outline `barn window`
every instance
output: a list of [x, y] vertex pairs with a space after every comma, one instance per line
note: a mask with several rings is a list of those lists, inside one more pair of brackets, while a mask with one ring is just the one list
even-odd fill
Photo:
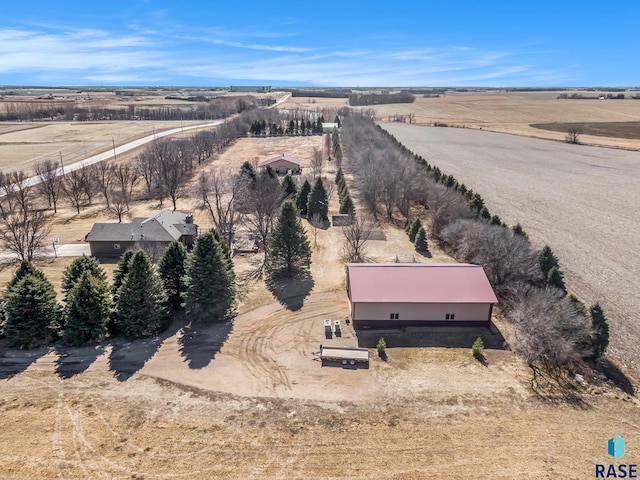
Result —
[[455, 318], [455, 314], [451, 313], [452, 314], [447, 313], [445, 319], [448, 320], [454, 320]]
[[120, 244], [114, 244], [113, 247], [114, 250], [119, 250], [120, 248]]
[[399, 313], [391, 313], [390, 316], [390, 320], [398, 320], [399, 318]]

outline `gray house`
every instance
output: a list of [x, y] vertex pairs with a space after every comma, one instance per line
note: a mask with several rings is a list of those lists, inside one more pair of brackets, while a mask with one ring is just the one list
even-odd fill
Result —
[[193, 245], [198, 233], [198, 226], [193, 223], [193, 217], [191, 213], [164, 210], [145, 218], [134, 218], [131, 223], [96, 223], [85, 237], [85, 241], [89, 242], [92, 256], [118, 256], [127, 250], [136, 248], [142, 245], [163, 248], [174, 241], [179, 241], [189, 248]]

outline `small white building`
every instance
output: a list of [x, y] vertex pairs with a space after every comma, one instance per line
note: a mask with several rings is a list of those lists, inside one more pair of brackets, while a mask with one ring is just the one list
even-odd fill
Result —
[[353, 324], [355, 328], [381, 328], [415, 326], [464, 326], [477, 327], [490, 325], [493, 305], [499, 303], [482, 267], [478, 265], [461, 264], [383, 263], [381, 264], [347, 264], [347, 287]]
[[323, 133], [332, 133], [334, 129], [339, 129], [339, 125], [337, 123], [327, 122], [323, 122], [322, 125], [322, 129]]

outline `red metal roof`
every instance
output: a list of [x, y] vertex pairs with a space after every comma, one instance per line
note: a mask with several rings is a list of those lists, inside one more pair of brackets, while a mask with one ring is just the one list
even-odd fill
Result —
[[350, 298], [353, 303], [378, 303], [393, 302], [416, 303], [498, 303], [497, 298], [481, 265], [465, 264], [375, 263], [368, 264], [347, 264]]
[[258, 166], [261, 167], [265, 166], [280, 160], [284, 160], [299, 166], [301, 165], [301, 160], [300, 160], [296, 158], [285, 154], [281, 154], [281, 155], [260, 162]]

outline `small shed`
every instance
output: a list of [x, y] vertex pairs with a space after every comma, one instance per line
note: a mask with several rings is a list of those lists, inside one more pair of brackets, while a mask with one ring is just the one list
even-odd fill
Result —
[[289, 155], [283, 154], [263, 161], [258, 164], [258, 167], [263, 168], [269, 166], [271, 166], [276, 173], [284, 175], [289, 173], [296, 174], [301, 173], [301, 160]]
[[337, 123], [329, 122], [323, 122], [322, 125], [322, 129], [323, 133], [332, 133], [334, 129], [339, 129], [339, 125]]

